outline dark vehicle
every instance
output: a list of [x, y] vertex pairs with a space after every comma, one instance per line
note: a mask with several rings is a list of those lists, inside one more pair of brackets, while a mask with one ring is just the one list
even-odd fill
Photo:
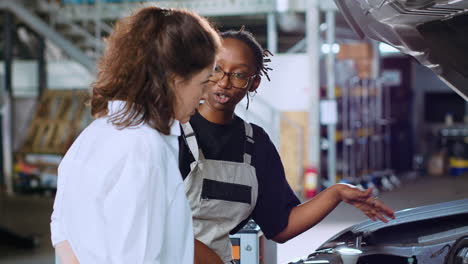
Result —
[[344, 230], [331, 238], [305, 259], [290, 264], [323, 264], [327, 263], [336, 264], [340, 263], [347, 264], [417, 264], [463, 264], [468, 263], [468, 199], [460, 200], [408, 209], [396, 212], [396, 219], [388, 223], [376, 222], [368, 220]]

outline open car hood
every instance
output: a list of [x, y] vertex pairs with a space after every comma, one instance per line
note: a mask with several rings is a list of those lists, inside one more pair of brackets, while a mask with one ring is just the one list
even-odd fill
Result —
[[[453, 219], [457, 218], [467, 220], [468, 218], [468, 199], [465, 199], [435, 204], [402, 210], [395, 213], [395, 219], [391, 220], [387, 223], [376, 221], [368, 220], [352, 226], [340, 232], [326, 242], [319, 248], [330, 247], [327, 244], [335, 242], [341, 242], [357, 236], [371, 236], [375, 233], [379, 232], [385, 232], [386, 230], [403, 230], [405, 225], [411, 227], [412, 232], [414, 226], [422, 226], [427, 222], [435, 222], [439, 221], [442, 225], [445, 219], [449, 218]], [[466, 222], [466, 226], [468, 226], [468, 222]]]
[[377, 222], [367, 220], [342, 231], [327, 241], [304, 259], [298, 260], [289, 264], [343, 264], [354, 263], [344, 261], [342, 252], [358, 252], [358, 259], [357, 264], [403, 264], [412, 263], [439, 264], [443, 263], [456, 264], [468, 263], [468, 199], [464, 199], [403, 210], [396, 212], [396, 219], [392, 220], [387, 223]]
[[389, 44], [404, 53], [412, 56], [435, 73], [450, 87], [468, 101], [468, 0], [334, 0], [348, 23], [360, 37], [366, 36], [375, 40]]

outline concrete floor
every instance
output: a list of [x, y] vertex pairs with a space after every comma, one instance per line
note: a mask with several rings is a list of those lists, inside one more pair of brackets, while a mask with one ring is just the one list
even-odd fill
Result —
[[50, 216], [52, 211], [53, 201], [51, 198], [37, 197], [26, 197], [22, 196], [14, 197], [10, 197], [0, 194], [0, 227], [25, 237], [34, 236], [39, 241], [39, 247], [32, 249], [20, 249], [16, 247], [5, 245], [0, 246], [0, 264], [53, 264], [54, 252], [50, 242], [50, 233], [49, 228]]
[[[54, 259], [52, 248], [49, 241], [49, 221], [52, 205], [52, 199], [19, 197], [13, 198], [0, 197], [0, 226], [4, 227], [24, 235], [34, 234], [38, 236], [41, 241], [40, 246], [33, 250], [22, 250], [10, 247], [0, 247], [0, 264], [52, 264]], [[464, 176], [435, 178], [431, 177], [421, 177], [414, 179], [407, 179], [405, 185], [394, 191], [382, 193], [378, 197], [395, 210], [399, 210], [429, 204], [459, 199], [468, 198], [468, 175]], [[284, 244], [278, 245], [278, 264], [284, 264], [302, 257], [305, 257], [330, 237], [343, 229], [366, 219], [361, 212], [347, 204], [341, 204], [317, 226]]]

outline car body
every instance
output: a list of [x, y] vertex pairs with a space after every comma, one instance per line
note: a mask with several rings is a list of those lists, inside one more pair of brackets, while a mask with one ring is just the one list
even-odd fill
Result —
[[398, 49], [403, 53], [411, 55], [434, 72], [454, 90], [466, 100], [468, 100], [468, 46], [468, 0], [334, 0], [340, 11], [354, 31], [361, 37], [365, 36], [388, 44]]
[[396, 218], [386, 223], [368, 220], [345, 229], [327, 241], [305, 259], [298, 261], [293, 264], [309, 264], [316, 263], [346, 264], [341, 257], [343, 249], [358, 249], [357, 264], [406, 264], [410, 263], [439, 264], [459, 264], [468, 263], [468, 199], [459, 200], [402, 210], [395, 213]]

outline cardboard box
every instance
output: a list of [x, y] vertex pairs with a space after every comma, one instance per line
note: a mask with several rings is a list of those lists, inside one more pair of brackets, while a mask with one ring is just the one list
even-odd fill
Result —
[[[296, 112], [283, 112], [284, 117], [288, 119], [290, 122], [284, 119], [281, 122], [280, 143], [279, 150], [285, 171], [287, 180], [293, 190], [297, 192], [302, 192], [302, 179], [303, 169], [307, 163], [307, 148], [308, 136], [307, 132], [308, 122], [308, 113], [304, 111], [298, 111]], [[302, 134], [302, 138], [299, 139], [300, 134]]]
[[337, 59], [372, 59], [373, 56], [372, 45], [368, 43], [364, 42], [359, 42], [361, 43], [344, 44], [340, 44], [340, 50], [337, 55]]

